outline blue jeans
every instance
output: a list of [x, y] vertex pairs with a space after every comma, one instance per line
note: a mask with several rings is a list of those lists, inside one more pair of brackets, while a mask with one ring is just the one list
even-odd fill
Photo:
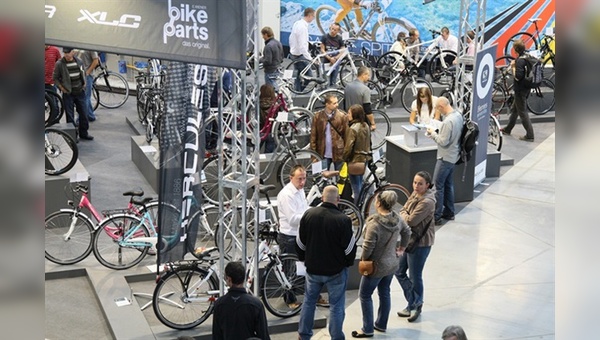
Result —
[[280, 74], [278, 71], [271, 73], [264, 73], [265, 84], [271, 85], [277, 93], [278, 90], [277, 81], [276, 81]]
[[339, 71], [339, 64], [338, 67], [336, 67], [332, 70], [330, 75], [329, 78], [329, 86], [334, 86], [336, 83], [336, 78], [338, 77]]
[[96, 119], [96, 118], [92, 104], [91, 99], [92, 96], [93, 80], [94, 79], [92, 75], [87, 75], [86, 78], [86, 97], [88, 112], [88, 117], [90, 121], [92, 121]]
[[350, 180], [354, 198], [354, 202], [358, 207], [358, 203], [359, 197], [363, 182], [363, 175], [349, 175]]
[[434, 175], [434, 180], [436, 192], [435, 196], [436, 200], [435, 220], [439, 219], [443, 216], [455, 216], [454, 199], [454, 185], [453, 176], [455, 165], [456, 164], [439, 159], [438, 159], [435, 166]]
[[414, 253], [404, 253], [400, 258], [400, 263], [398, 271], [394, 274], [403, 290], [404, 295], [408, 303], [407, 307], [410, 310], [414, 310], [418, 307], [423, 304], [424, 288], [422, 276], [423, 271], [426, 260], [431, 250], [431, 246], [424, 247], [416, 247]]
[[[299, 56], [295, 56], [291, 55], [291, 60], [293, 61], [298, 60], [302, 60], [306, 61], [304, 63], [300, 62], [295, 64], [296, 75], [295, 82], [295, 88], [298, 92], [303, 90], [305, 86], [304, 82], [301, 81], [301, 73], [303, 69], [307, 66], [309, 62], [305, 57], [301, 55]], [[312, 77], [312, 70], [309, 68], [304, 76], [307, 77]]]
[[[359, 289], [359, 298], [361, 303], [362, 317], [363, 322], [362, 331], [367, 334], [372, 334], [374, 331], [374, 325], [380, 329], [386, 330], [391, 308], [390, 286], [393, 276], [392, 274], [387, 276], [378, 278], [362, 276]], [[379, 306], [377, 314], [377, 320], [374, 321], [373, 312], [373, 304], [372, 295], [375, 289], [377, 288], [379, 299]]]
[[344, 162], [342, 161], [334, 162], [332, 158], [324, 158], [325, 162], [326, 160], [326, 165], [325, 170], [329, 170], [331, 166], [332, 162], [334, 165], [334, 170], [335, 170], [339, 171], [343, 165]]
[[348, 268], [346, 267], [340, 273], [331, 276], [315, 275], [306, 273], [305, 290], [305, 295], [300, 317], [298, 332], [301, 340], [307, 340], [311, 338], [313, 334], [314, 318], [316, 303], [320, 292], [323, 286], [326, 286], [329, 293], [330, 313], [328, 329], [332, 340], [341, 340], [345, 339], [342, 327], [345, 316], [345, 296], [348, 274]]
[[[86, 104], [87, 103], [85, 95], [85, 90], [76, 95], [63, 93], [63, 101], [65, 109], [65, 113], [67, 117], [67, 122], [72, 124], [78, 128], [79, 136], [87, 136], [89, 127], [88, 116], [88, 110]], [[74, 112], [75, 107], [79, 116], [79, 123], [77, 124], [75, 123]]]

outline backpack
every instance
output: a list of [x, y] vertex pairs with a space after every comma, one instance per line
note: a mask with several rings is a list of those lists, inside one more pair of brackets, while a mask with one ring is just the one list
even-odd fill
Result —
[[543, 70], [541, 60], [530, 55], [527, 54], [522, 57], [526, 60], [527, 64], [525, 71], [526, 71], [524, 81], [524, 85], [529, 88], [535, 88], [540, 86], [542, 82], [543, 76]]
[[[473, 151], [477, 143], [479, 132], [478, 124], [473, 121], [469, 118], [464, 118], [463, 128], [461, 134], [459, 141], [459, 148], [460, 148], [458, 161], [455, 164], [457, 165], [468, 162], [471, 158], [473, 154]], [[463, 182], [465, 179], [467, 166], [465, 165], [463, 169], [462, 180]]]

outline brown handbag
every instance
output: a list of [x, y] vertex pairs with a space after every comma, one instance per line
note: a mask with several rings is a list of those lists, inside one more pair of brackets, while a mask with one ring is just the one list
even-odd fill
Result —
[[372, 275], [376, 268], [376, 264], [372, 261], [368, 260], [360, 260], [358, 264], [358, 270], [360, 275], [367, 276]]
[[348, 165], [348, 174], [351, 175], [364, 175], [365, 171], [365, 162], [349, 162]]

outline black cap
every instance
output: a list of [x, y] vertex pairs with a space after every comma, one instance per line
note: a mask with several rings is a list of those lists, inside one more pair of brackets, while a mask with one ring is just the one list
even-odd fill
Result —
[[63, 53], [70, 53], [73, 49], [74, 48], [68, 47], [63, 47]]

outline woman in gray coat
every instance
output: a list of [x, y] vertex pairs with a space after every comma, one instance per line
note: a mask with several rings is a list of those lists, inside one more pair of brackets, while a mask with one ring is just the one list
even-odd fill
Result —
[[[410, 237], [410, 228], [398, 214], [391, 210], [397, 200], [397, 194], [392, 191], [384, 191], [376, 197], [375, 205], [377, 210], [376, 214], [369, 216], [364, 233], [364, 239], [361, 259], [373, 261], [376, 265], [375, 271], [370, 276], [362, 276], [359, 289], [359, 296], [363, 318], [363, 325], [361, 331], [353, 331], [352, 336], [356, 338], [372, 337], [375, 329], [382, 332], [386, 331], [389, 315], [391, 309], [390, 286], [394, 274], [398, 268], [399, 263], [396, 249], [400, 247], [402, 249], [406, 247]], [[376, 287], [379, 295], [379, 307], [376, 321], [374, 317], [372, 295]]]

